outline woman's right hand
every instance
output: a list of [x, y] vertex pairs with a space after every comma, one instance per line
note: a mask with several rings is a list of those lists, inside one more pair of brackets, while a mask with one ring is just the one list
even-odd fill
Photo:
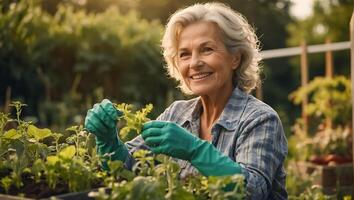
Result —
[[103, 141], [107, 141], [107, 142], [115, 138], [117, 138], [117, 131], [118, 133], [117, 124], [117, 118], [122, 116], [123, 114], [121, 111], [117, 110], [111, 102], [111, 101], [107, 99], [103, 99], [101, 103], [98, 103], [93, 106], [93, 108], [88, 110], [85, 120], [85, 128], [90, 132], [96, 135], [97, 139]]
[[[125, 161], [128, 155], [128, 150], [124, 144], [119, 138], [117, 133], [118, 133], [117, 123], [118, 117], [122, 117], [123, 113], [115, 108], [113, 104], [108, 100], [104, 99], [101, 103], [95, 104], [92, 109], [88, 110], [85, 120], [85, 128], [90, 132], [96, 135], [96, 144], [98, 155], [103, 156], [110, 153], [110, 160], [119, 160], [123, 162]], [[106, 170], [109, 168], [106, 160], [103, 160], [102, 165], [103, 169]]]

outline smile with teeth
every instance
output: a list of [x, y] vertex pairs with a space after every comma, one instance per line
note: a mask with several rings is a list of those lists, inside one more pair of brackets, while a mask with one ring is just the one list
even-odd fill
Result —
[[213, 73], [211, 72], [203, 72], [201, 73], [195, 74], [189, 77], [192, 78], [190, 79], [197, 80], [202, 79], [207, 77], [211, 75]]

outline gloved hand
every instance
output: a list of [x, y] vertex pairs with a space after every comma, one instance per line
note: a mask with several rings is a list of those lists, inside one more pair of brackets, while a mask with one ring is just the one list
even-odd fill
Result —
[[155, 121], [150, 121], [152, 122], [145, 123], [141, 134], [146, 143], [150, 148], [153, 153], [160, 154], [164, 154], [172, 157], [190, 161], [192, 165], [198, 169], [200, 173], [206, 176], [218, 176], [240, 174], [241, 172], [241, 166], [236, 162], [232, 161], [229, 157], [222, 154], [211, 144], [207, 141], [202, 140], [192, 134], [185, 129], [176, 124], [171, 122]]
[[[105, 99], [100, 103], [94, 105], [92, 109], [88, 110], [85, 120], [85, 128], [90, 132], [96, 135], [96, 143], [98, 154], [102, 156], [107, 153], [115, 153], [111, 156], [111, 160], [120, 160], [124, 162], [128, 154], [128, 150], [122, 141], [118, 138], [117, 118], [123, 115], [122, 111], [117, 110], [109, 100]], [[103, 169], [107, 170], [108, 168], [106, 162], [103, 162]]]

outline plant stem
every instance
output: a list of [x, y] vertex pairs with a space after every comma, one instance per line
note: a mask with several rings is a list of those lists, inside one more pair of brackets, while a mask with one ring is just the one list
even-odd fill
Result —
[[168, 185], [168, 193], [166, 194], [166, 198], [168, 199], [172, 199], [173, 190], [174, 186], [173, 182], [172, 169], [171, 170], [172, 165], [170, 165], [170, 164], [167, 157], [165, 158], [166, 168], [167, 181]]

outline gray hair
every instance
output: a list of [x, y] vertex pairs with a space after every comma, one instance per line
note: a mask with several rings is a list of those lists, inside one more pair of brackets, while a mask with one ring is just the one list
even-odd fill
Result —
[[177, 66], [177, 52], [179, 36], [183, 29], [185, 27], [193, 23], [203, 21], [216, 23], [222, 32], [223, 41], [229, 53], [233, 53], [240, 52], [241, 56], [241, 62], [239, 67], [234, 71], [233, 78], [233, 84], [248, 93], [260, 84], [260, 70], [259, 63], [261, 59], [259, 52], [259, 41], [253, 29], [244, 17], [240, 13], [236, 12], [224, 4], [220, 3], [207, 3], [203, 4], [196, 4], [177, 11], [171, 16], [166, 26], [166, 30], [162, 39], [162, 43], [163, 55], [167, 64], [166, 69], [167, 67], [168, 74], [179, 82], [179, 88], [186, 94], [193, 94], [185, 84]]

